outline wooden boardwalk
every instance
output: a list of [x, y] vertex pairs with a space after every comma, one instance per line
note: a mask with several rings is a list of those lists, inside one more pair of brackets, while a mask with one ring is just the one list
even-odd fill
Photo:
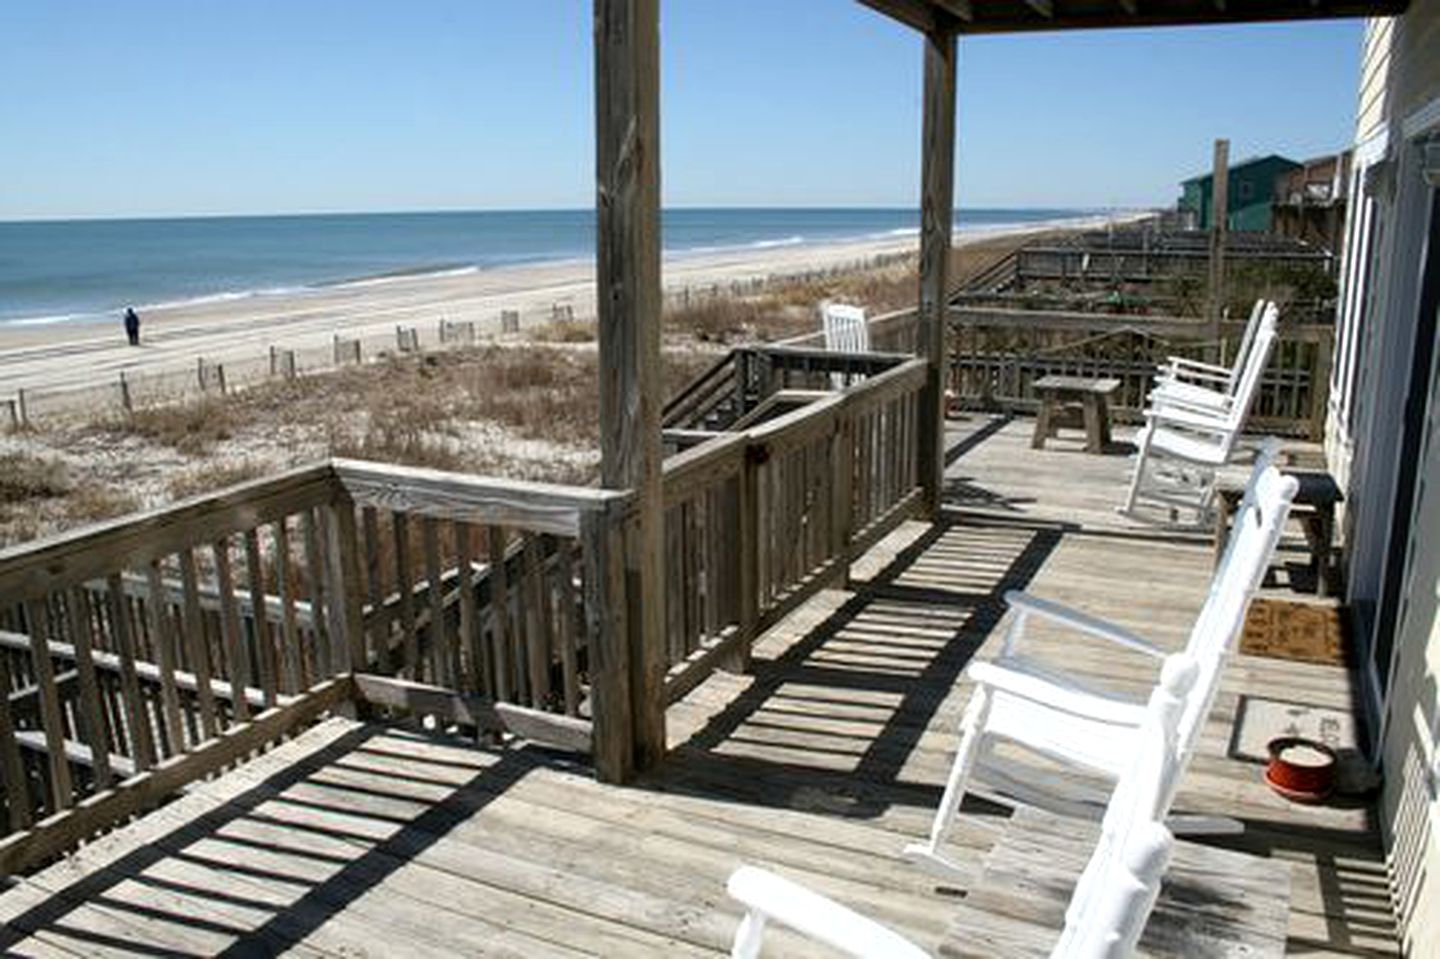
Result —
[[[974, 954], [1043, 951], [1084, 849], [1066, 830], [1028, 812], [1013, 820], [985, 802], [968, 805], [953, 854], [975, 868], [960, 888], [943, 888], [898, 857], [903, 844], [925, 832], [938, 798], [968, 690], [958, 679], [968, 661], [994, 653], [1004, 621], [1003, 592], [1016, 587], [1080, 606], [1178, 648], [1204, 595], [1211, 565], [1210, 545], [1137, 527], [1113, 514], [1126, 470], [1124, 455], [1086, 456], [1064, 438], [1032, 452], [1029, 421], [979, 418], [954, 425], [945, 523], [906, 525], [855, 565], [853, 589], [823, 592], [757, 643], [752, 675], [715, 675], [670, 709], [668, 761], [634, 789], [598, 785], [587, 768], [534, 748], [487, 750], [414, 731], [335, 718], [0, 894], [4, 949], [31, 955], [305, 954], [684, 955], [725, 951], [740, 915], [723, 891], [725, 878], [740, 863], [766, 864], [887, 922], [930, 948]], [[1295, 807], [1267, 791], [1235, 730], [1237, 715], [1256, 716], [1267, 699], [1350, 711], [1350, 680], [1343, 669], [1239, 656], [1231, 667], [1178, 803], [1180, 810], [1239, 816], [1248, 830], [1220, 848], [1187, 848], [1156, 924], [1204, 930], [1233, 953], [1365, 954], [1393, 952], [1385, 871], [1369, 808]], [[1102, 646], [1036, 629], [1033, 647], [1120, 689], [1139, 690], [1150, 680], [1149, 664]], [[777, 934], [776, 955], [808, 954], [806, 943]], [[1189, 951], [1157, 932], [1146, 943], [1159, 952]]]

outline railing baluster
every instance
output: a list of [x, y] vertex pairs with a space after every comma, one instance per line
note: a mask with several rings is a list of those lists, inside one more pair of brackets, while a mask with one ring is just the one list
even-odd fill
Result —
[[247, 696], [249, 681], [248, 669], [242, 645], [240, 619], [236, 600], [229, 539], [226, 535], [213, 544], [213, 550], [221, 614], [220, 621], [225, 675], [230, 684], [232, 714], [238, 722], [247, 722], [250, 717], [250, 708]]
[[[39, 694], [41, 720], [48, 754], [50, 795], [49, 809], [51, 813], [66, 809], [74, 804], [73, 785], [66, 748], [67, 743], [49, 646], [49, 620], [47, 602], [37, 599], [27, 602], [26, 607], [35, 686]], [[4, 692], [8, 698], [9, 692], [7, 688]]]
[[329, 625], [326, 614], [329, 585], [326, 581], [324, 553], [322, 549], [320, 523], [314, 510], [308, 509], [302, 513], [301, 522], [305, 556], [304, 568], [306, 593], [310, 603], [312, 644], [302, 657], [310, 673], [306, 682], [316, 682], [329, 675], [329, 665], [332, 661], [331, 655]]
[[437, 521], [432, 516], [423, 516], [422, 521], [422, 540], [430, 621], [428, 632], [429, 648], [427, 658], [429, 679], [440, 685], [449, 685], [451, 681], [446, 675], [448, 671], [447, 644], [441, 563]]
[[[397, 583], [404, 659], [402, 670], [406, 677], [413, 680], [419, 680], [421, 676], [419, 650], [414, 601], [414, 588], [412, 576], [408, 519], [405, 513], [397, 511], [392, 514], [392, 526], [394, 538]], [[384, 641], [389, 644], [388, 636]]]
[[127, 738], [131, 748], [131, 756], [138, 771], [145, 771], [155, 764], [155, 755], [150, 726], [143, 705], [136, 672], [133, 644], [128, 619], [125, 612], [126, 602], [121, 575], [117, 572], [107, 577], [112, 647], [112, 651], [119, 657], [120, 673], [120, 691], [124, 706], [124, 716]]
[[575, 555], [573, 546], [568, 541], [560, 543], [557, 551], [558, 577], [558, 638], [562, 669], [564, 708], [567, 715], [575, 716], [579, 713], [580, 693], [576, 644], [577, 635], [582, 634], [583, 623], [578, 630], [576, 619], [580, 612], [574, 578]]
[[276, 575], [281, 607], [281, 631], [283, 646], [280, 658], [283, 671], [283, 687], [287, 693], [294, 694], [305, 686], [302, 676], [301, 663], [301, 641], [298, 628], [294, 591], [291, 580], [292, 566], [291, 546], [286, 518], [282, 517], [273, 523], [273, 538], [275, 546]]
[[33, 812], [24, 761], [20, 753], [9, 700], [13, 685], [8, 655], [0, 651], [0, 768], [3, 772], [9, 825], [12, 832], [28, 828], [33, 823]]
[[489, 571], [492, 621], [491, 636], [497, 699], [501, 701], [513, 701], [509, 650], [508, 573], [506, 566], [506, 534], [504, 528], [499, 526], [488, 526], [487, 533], [490, 566]]
[[264, 703], [267, 709], [275, 706], [277, 701], [277, 659], [273, 636], [268, 619], [267, 593], [258, 530], [251, 528], [244, 533], [247, 574], [250, 588], [252, 637]]
[[533, 534], [527, 534], [524, 539], [523, 556], [524, 595], [527, 624], [527, 644], [526, 653], [530, 704], [536, 708], [544, 708], [550, 693], [550, 617], [548, 613], [548, 597], [543, 578], [543, 568], [539, 555], [538, 538]]
[[153, 647], [157, 651], [161, 682], [161, 698], [164, 738], [170, 756], [185, 751], [185, 738], [175, 677], [175, 660], [173, 627], [159, 560], [154, 558], [147, 564], [146, 577], [148, 592], [149, 630]]
[[471, 528], [468, 523], [457, 521], [455, 525], [457, 557], [461, 645], [469, 657], [469, 669], [466, 678], [466, 686], [477, 695], [494, 695], [478, 612]]
[[97, 789], [108, 789], [114, 779], [109, 757], [110, 753], [106, 727], [101, 709], [98, 684], [91, 645], [91, 626], [83, 590], [76, 588], [66, 590], [65, 597], [70, 628], [69, 638], [74, 649], [83, 733], [92, 755], [92, 776]]
[[190, 669], [197, 679], [197, 699], [199, 704], [203, 734], [206, 739], [217, 736], [219, 729], [215, 699], [211, 684], [213, 675], [199, 593], [198, 573], [193, 551], [188, 547], [179, 552], [183, 599], [182, 622]]

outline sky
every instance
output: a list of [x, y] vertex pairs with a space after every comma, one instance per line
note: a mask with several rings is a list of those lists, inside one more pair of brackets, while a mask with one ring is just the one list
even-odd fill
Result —
[[[593, 72], [589, 0], [5, 0], [0, 5], [0, 219], [454, 209], [579, 208], [593, 205]], [[1233, 160], [1273, 152], [1300, 159], [1344, 149], [1352, 139], [1362, 22], [1353, 20], [1300, 24], [1078, 32], [961, 38], [958, 93], [957, 204], [964, 207], [1134, 207], [1172, 204], [1181, 179], [1208, 169], [1215, 137], [1229, 137]], [[662, 0], [662, 192], [666, 206], [911, 206], [918, 197], [922, 43], [915, 33], [850, 0]]]

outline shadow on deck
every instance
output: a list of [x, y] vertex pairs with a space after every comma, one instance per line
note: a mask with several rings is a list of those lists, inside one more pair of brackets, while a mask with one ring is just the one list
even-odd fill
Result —
[[[687, 955], [725, 951], [739, 914], [724, 894], [724, 879], [739, 863], [764, 863], [893, 925], [926, 946], [1042, 954], [1067, 882], [1038, 874], [1036, 857], [1078, 870], [1083, 851], [1044, 821], [974, 802], [954, 838], [975, 875], [959, 889], [943, 889], [898, 858], [902, 844], [926, 831], [948, 768], [956, 724], [969, 693], [961, 674], [971, 659], [994, 651], [1011, 588], [1083, 606], [1177, 648], [1204, 596], [1211, 558], [1208, 544], [1130, 526], [1110, 510], [1124, 476], [1124, 458], [1028, 449], [1028, 422], [986, 418], [956, 427], [948, 470], [952, 504], [938, 525], [907, 524], [855, 565], [851, 589], [823, 592], [761, 640], [749, 675], [716, 674], [670, 709], [671, 757], [635, 789], [598, 785], [585, 768], [533, 747], [491, 751], [424, 732], [334, 718], [0, 894], [4, 949], [32, 955], [304, 954]], [[1248, 832], [1225, 849], [1196, 848], [1169, 885], [1167, 914], [1178, 927], [1244, 927], [1259, 952], [1393, 953], [1386, 873], [1368, 808], [1297, 807], [1268, 793], [1234, 729], [1243, 705], [1268, 698], [1350, 713], [1350, 680], [1344, 669], [1239, 656], [1229, 672], [1178, 805], [1185, 810], [1239, 816]], [[1143, 689], [1150, 667], [1100, 648], [1037, 629], [1035, 648], [1120, 689]], [[781, 933], [776, 954], [807, 954], [811, 947]], [[1247, 863], [1255, 869], [1217, 880], [1214, 872]], [[1017, 870], [1032, 877], [1024, 895], [1014, 894]]]

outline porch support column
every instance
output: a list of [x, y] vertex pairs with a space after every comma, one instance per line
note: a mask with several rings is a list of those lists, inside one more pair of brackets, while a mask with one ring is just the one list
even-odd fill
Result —
[[940, 512], [944, 463], [944, 399], [946, 352], [946, 301], [953, 218], [957, 54], [957, 39], [952, 20], [945, 18], [924, 34], [924, 64], [919, 315], [919, 350], [928, 363], [927, 383], [920, 400], [919, 467], [926, 515], [934, 520]]
[[660, 335], [661, 295], [659, 121], [659, 0], [594, 0], [597, 149], [597, 277], [602, 485], [609, 488], [634, 490], [636, 512], [623, 548], [634, 765], [642, 770], [659, 762], [665, 752], [663, 551], [662, 542]]

